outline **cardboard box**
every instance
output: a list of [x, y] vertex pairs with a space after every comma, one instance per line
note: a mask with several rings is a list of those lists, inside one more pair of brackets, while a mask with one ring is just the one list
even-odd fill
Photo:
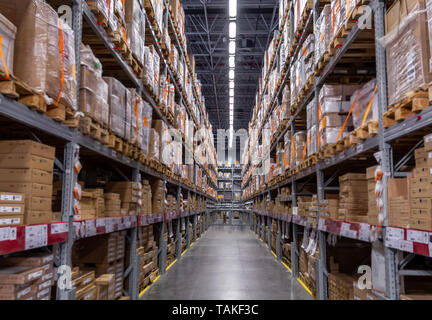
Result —
[[29, 199], [28, 199], [26, 207], [27, 211], [51, 211], [51, 204], [52, 200], [51, 198], [33, 197]]
[[420, 218], [410, 217], [409, 226], [410, 228], [415, 229], [423, 230], [428, 231], [432, 231], [432, 219], [430, 218]]
[[24, 216], [21, 214], [17, 214], [13, 215], [2, 215], [0, 218], [0, 226], [2, 227], [11, 226], [15, 226], [24, 224]]
[[[432, 151], [432, 134], [429, 134], [423, 137], [424, 143], [424, 148], [418, 148], [420, 149], [424, 149], [424, 152], [427, 152]], [[418, 150], [417, 148], [416, 151]]]
[[30, 197], [39, 197], [52, 198], [53, 190], [52, 184], [45, 184], [26, 182], [0, 182], [0, 190], [14, 193], [17, 192], [26, 195], [26, 201]]
[[7, 285], [0, 284], [0, 300], [26, 300], [36, 295], [37, 291], [37, 284], [23, 286], [11, 284]]
[[30, 169], [30, 168], [42, 170], [49, 172], [53, 171], [54, 164], [54, 160], [30, 154], [31, 153], [12, 153], [8, 154], [0, 154], [0, 168], [7, 168], [5, 169], [14, 168], [26, 168]]
[[412, 198], [411, 201], [411, 208], [422, 209], [432, 209], [432, 199], [430, 198]]
[[36, 267], [34, 268], [26, 266], [7, 266], [9, 267], [4, 267], [0, 269], [0, 284], [25, 284], [30, 282], [35, 281], [41, 278], [44, 272], [43, 267]]
[[0, 204], [0, 217], [6, 215], [22, 215], [24, 214], [25, 206], [22, 204]]
[[52, 218], [52, 212], [50, 211], [28, 211], [25, 213], [24, 222], [26, 224], [39, 224], [50, 223]]
[[41, 170], [37, 169], [0, 169], [0, 182], [30, 182], [44, 184], [52, 184], [53, 178], [53, 174], [46, 171]]
[[26, 153], [53, 160], [55, 156], [55, 148], [47, 145], [43, 144], [30, 140], [5, 140], [0, 142], [0, 154], [22, 153]]
[[3, 204], [22, 204], [26, 203], [24, 201], [25, 199], [24, 194], [21, 193], [5, 192], [0, 191], [0, 205]]

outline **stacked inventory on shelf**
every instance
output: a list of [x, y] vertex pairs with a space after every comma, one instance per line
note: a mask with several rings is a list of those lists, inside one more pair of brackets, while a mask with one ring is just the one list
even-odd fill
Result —
[[[271, 247], [271, 231], [274, 220], [291, 230], [286, 240], [282, 235], [288, 234], [278, 227], [276, 235], [282, 245], [276, 245], [278, 257], [289, 264], [295, 277], [299, 277], [319, 299], [389, 299], [430, 297], [430, 279], [423, 270], [429, 266], [420, 256], [431, 257], [432, 233], [429, 186], [431, 140], [429, 133], [432, 128], [431, 106], [432, 94], [431, 80], [432, 2], [420, 0], [364, 1], [281, 1], [279, 6], [287, 11], [264, 58], [264, 65], [249, 127], [249, 138], [242, 153], [242, 200], [254, 202], [252, 229]], [[373, 275], [371, 288], [363, 291], [358, 287], [353, 262], [372, 266]], [[306, 259], [313, 257], [316, 248], [319, 252], [312, 281], [305, 276]], [[344, 246], [361, 246], [364, 262], [355, 260], [344, 248]], [[298, 247], [301, 234], [306, 255], [300, 250], [290, 250]], [[401, 268], [396, 267], [398, 259], [402, 259]], [[331, 260], [331, 255], [337, 256], [337, 261]], [[417, 281], [412, 280], [412, 274], [417, 275]]]
[[[149, 5], [137, 0], [120, 1], [74, 0], [72, 8], [73, 26], [59, 16], [57, 9], [64, 3], [36, 0], [14, 2], [0, 1], [0, 17], [4, 60], [0, 67], [1, 116], [4, 124], [0, 151], [0, 194], [1, 198], [0, 237], [1, 272], [4, 277], [1, 293], [6, 299], [137, 299], [139, 290], [156, 280], [158, 272], [165, 272], [165, 266], [155, 262], [157, 249], [148, 235], [138, 246], [137, 238], [142, 228], [154, 227], [163, 234], [165, 221], [188, 219], [206, 211], [206, 199], [215, 199], [216, 176], [213, 134], [196, 76], [190, 62], [194, 57], [186, 54], [186, 39], [176, 31], [183, 20], [173, 18], [165, 2], [153, 2]], [[72, 289], [47, 281], [53, 268], [44, 267], [41, 273], [29, 249], [39, 249], [55, 256], [54, 274], [60, 266], [72, 267]], [[165, 186], [175, 189], [194, 204], [183, 213], [173, 204], [169, 209], [177, 212], [167, 214]], [[149, 267], [146, 258], [139, 264], [139, 255], [150, 253], [153, 264]], [[154, 180], [162, 181], [163, 188], [151, 189]], [[153, 19], [155, 11], [158, 17], [158, 26]], [[204, 155], [207, 161], [198, 161], [198, 152], [201, 159]], [[167, 249], [162, 240], [161, 253]], [[200, 139], [193, 138], [199, 130]], [[126, 288], [130, 297], [124, 296]]]

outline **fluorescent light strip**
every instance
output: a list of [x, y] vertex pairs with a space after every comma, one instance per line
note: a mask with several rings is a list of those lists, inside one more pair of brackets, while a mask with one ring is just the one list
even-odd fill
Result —
[[237, 12], [237, 0], [229, 0], [229, 17], [232, 18], [236, 18]]
[[236, 23], [235, 21], [231, 21], [229, 24], [229, 38], [233, 39], [236, 38]]

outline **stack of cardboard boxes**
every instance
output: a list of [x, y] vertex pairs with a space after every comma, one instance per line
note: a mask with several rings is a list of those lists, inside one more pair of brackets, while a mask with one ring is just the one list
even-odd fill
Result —
[[432, 207], [431, 203], [432, 195], [431, 179], [432, 157], [432, 135], [431, 134], [424, 136], [424, 148], [417, 149], [415, 153], [415, 166], [412, 177], [408, 176], [408, 186], [410, 190], [410, 212], [409, 227], [411, 228], [423, 230], [432, 231]]
[[355, 277], [347, 274], [336, 272], [332, 272], [328, 274], [328, 296], [329, 300], [354, 300], [354, 285]]
[[140, 267], [140, 273], [139, 290], [141, 291], [145, 289], [151, 282], [153, 282], [158, 275], [158, 248], [154, 240], [153, 225], [150, 225], [139, 228], [138, 237], [138, 243], [137, 254], [139, 255]]
[[167, 208], [166, 212], [168, 213], [172, 213], [179, 212], [179, 210], [177, 200], [173, 195], [167, 195], [166, 202], [167, 200]]
[[104, 193], [105, 209], [105, 216], [110, 217], [114, 217], [121, 216], [121, 204], [120, 195], [117, 193]]
[[139, 213], [141, 205], [142, 187], [140, 182], [132, 182], [125, 181], [121, 182], [108, 182], [106, 186], [106, 191], [109, 193], [118, 193], [121, 201], [121, 210], [122, 216], [131, 216], [136, 215]]
[[142, 204], [140, 212], [140, 214], [151, 214], [152, 212], [152, 192], [151, 187], [148, 180], [144, 179], [142, 181], [142, 196], [141, 200]]
[[[390, 226], [401, 227], [405, 228], [409, 227], [410, 221], [410, 195], [408, 191], [408, 185], [407, 178], [392, 178], [388, 180], [388, 205], [389, 203], [388, 212], [388, 221]], [[409, 179], [416, 185], [415, 180]]]
[[125, 252], [125, 231], [120, 231], [89, 238], [82, 239], [77, 242], [74, 247], [73, 258], [72, 260], [74, 264], [79, 266], [82, 271], [94, 271], [96, 278], [104, 274], [115, 274], [115, 298], [121, 297], [123, 286], [124, 260]]
[[375, 180], [375, 173], [377, 166], [373, 166], [366, 169], [367, 188], [368, 192], [368, 210], [367, 217], [368, 215], [368, 219], [367, 223], [375, 225], [378, 224], [378, 211], [375, 192], [376, 181]]
[[79, 219], [82, 220], [89, 219], [93, 219], [105, 216], [105, 208], [104, 191], [100, 187], [95, 189], [86, 189], [82, 190], [81, 199], [79, 200], [80, 210]]
[[24, 220], [25, 204], [25, 197], [23, 193], [18, 193], [0, 192], [0, 226], [18, 225], [22, 224]]
[[308, 217], [309, 215], [311, 205], [312, 197], [306, 196], [298, 196], [297, 199], [297, 203], [298, 207], [297, 211], [297, 215], [305, 217]]
[[96, 300], [114, 300], [115, 298], [115, 275], [113, 274], [104, 274], [95, 279], [95, 283], [97, 290], [96, 296]]
[[153, 179], [150, 181], [152, 196], [152, 213], [155, 214], [160, 214], [164, 213], [165, 186], [164, 183], [161, 179]]
[[54, 255], [50, 253], [31, 253], [27, 252], [18, 256], [4, 257], [0, 260], [0, 300], [51, 300], [51, 289], [54, 280], [53, 261]]
[[97, 296], [97, 288], [95, 284], [95, 271], [88, 271], [80, 270], [80, 267], [75, 267], [71, 274], [72, 280], [72, 286], [76, 289], [75, 300], [96, 300]]
[[23, 194], [25, 201], [25, 208], [24, 221], [22, 221], [23, 213], [17, 214], [10, 212], [5, 215], [2, 214], [2, 219], [6, 218], [15, 224], [38, 224], [51, 222], [52, 216], [51, 204], [52, 200], [53, 168], [54, 164], [55, 148], [43, 144], [28, 140], [14, 140], [10, 141], [0, 141], [0, 191]]
[[368, 209], [365, 205], [368, 200], [368, 196], [366, 176], [365, 174], [358, 173], [348, 173], [339, 177], [340, 191], [339, 197], [340, 196], [338, 213], [339, 213], [338, 219], [343, 220], [357, 222], [367, 222], [367, 213]]

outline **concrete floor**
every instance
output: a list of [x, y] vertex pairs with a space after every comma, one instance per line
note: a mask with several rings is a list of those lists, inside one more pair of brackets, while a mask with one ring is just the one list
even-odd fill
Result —
[[244, 300], [260, 299], [267, 300], [311, 300], [312, 298], [306, 291], [282, 264], [278, 262], [263, 243], [257, 239], [248, 226], [240, 225], [238, 221], [234, 220], [233, 225], [214, 225], [178, 261], [143, 294], [142, 299], [162, 299], [207, 300], [212, 299], [219, 300], [231, 300], [235, 299]]

